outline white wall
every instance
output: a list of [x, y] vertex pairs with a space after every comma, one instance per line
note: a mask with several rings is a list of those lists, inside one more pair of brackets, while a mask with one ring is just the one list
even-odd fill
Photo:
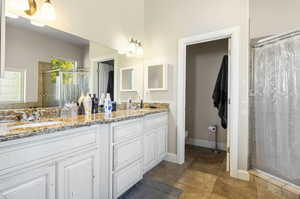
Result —
[[196, 35], [231, 27], [238, 26], [241, 28], [240, 74], [240, 114], [241, 122], [239, 128], [239, 169], [247, 169], [248, 139], [248, 48], [249, 37], [248, 32], [248, 17], [249, 9], [248, 0], [229, 0], [225, 1], [213, 0], [208, 1], [202, 0], [191, 0], [187, 1], [181, 0], [173, 1], [175, 0], [145, 0], [145, 38], [146, 42], [145, 47], [145, 62], [157, 60], [171, 64], [171, 69], [169, 81], [169, 92], [158, 92], [152, 93], [145, 99], [170, 102], [170, 107], [169, 146], [168, 152], [176, 153], [177, 144], [176, 137], [176, 116], [177, 80], [178, 40], [185, 37]]
[[218, 142], [225, 146], [226, 146], [226, 129], [223, 129], [221, 125], [221, 121], [218, 115], [218, 110], [214, 106], [212, 96], [221, 65], [223, 56], [228, 54], [228, 40], [221, 40], [188, 46], [187, 51], [187, 71], [186, 108], [187, 113], [186, 116], [186, 128], [189, 133], [188, 138], [197, 140], [214, 142], [214, 136], [209, 136], [208, 131], [208, 127], [211, 125], [217, 125], [218, 135]]
[[251, 38], [254, 38], [266, 36], [293, 30], [300, 29], [299, 18], [300, 20], [300, 14], [299, 10], [300, 6], [300, 0], [283, 0], [285, 1], [277, 0], [250, 0], [250, 17], [251, 21], [250, 25]]
[[[51, 0], [51, 1], [55, 7], [57, 17], [56, 21], [45, 23], [53, 27], [62, 30], [105, 45], [115, 49], [123, 51], [127, 48], [129, 38], [132, 37], [141, 41], [144, 41], [144, 0], [117, 1], [105, 0]], [[37, 1], [38, 7], [45, 1], [39, 0]], [[24, 15], [21, 11], [19, 14]]]
[[133, 101], [138, 101], [141, 97], [143, 100], [144, 90], [144, 63], [143, 58], [135, 57], [128, 57], [124, 55], [123, 56], [119, 56], [119, 64], [118, 64], [120, 68], [125, 67], [134, 67], [134, 74], [135, 90], [137, 91], [130, 92], [124, 91], [120, 92], [119, 97], [120, 102], [127, 102], [130, 97]]
[[6, 67], [26, 69], [27, 73], [26, 90], [26, 102], [36, 102], [38, 98], [38, 61], [46, 62], [50, 62], [52, 56], [57, 57], [71, 59], [78, 61], [79, 65], [83, 65], [84, 52], [84, 48], [76, 45], [35, 32], [28, 29], [16, 27], [16, 26], [7, 25], [6, 34]]

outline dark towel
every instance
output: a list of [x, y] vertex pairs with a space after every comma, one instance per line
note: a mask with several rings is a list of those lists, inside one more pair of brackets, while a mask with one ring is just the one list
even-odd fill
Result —
[[212, 95], [214, 105], [218, 110], [218, 114], [221, 119], [221, 124], [224, 129], [228, 128], [227, 127], [227, 110], [228, 86], [228, 57], [229, 56], [225, 55], [222, 62], [221, 68], [218, 75], [213, 94], [213, 97]]
[[109, 74], [107, 89], [107, 93], [109, 93], [112, 101], [114, 101], [114, 71], [110, 71]]

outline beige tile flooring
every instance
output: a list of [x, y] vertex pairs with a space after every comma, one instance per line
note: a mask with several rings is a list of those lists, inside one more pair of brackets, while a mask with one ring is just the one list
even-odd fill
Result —
[[167, 162], [163, 162], [146, 174], [146, 176], [154, 179], [174, 186], [184, 191], [179, 199], [279, 199], [279, 197], [267, 191], [254, 182], [248, 182], [232, 178], [229, 175], [226, 171], [226, 156], [225, 152], [218, 154], [214, 153], [209, 149], [191, 146], [186, 146], [186, 162], [182, 165]]

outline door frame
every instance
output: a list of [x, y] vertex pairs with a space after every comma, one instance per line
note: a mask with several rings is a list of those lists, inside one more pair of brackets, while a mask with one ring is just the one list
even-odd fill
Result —
[[112, 60], [114, 61], [114, 101], [119, 101], [118, 88], [119, 70], [117, 66], [118, 66], [117, 59], [118, 61], [117, 56], [113, 55], [109, 56], [104, 56], [91, 59], [92, 65], [92, 80], [91, 84], [93, 86], [91, 87], [94, 92], [99, 92], [97, 91], [96, 91], [98, 87], [96, 85], [97, 79], [98, 78], [94, 75], [97, 74], [98, 63], [107, 61]]
[[239, 116], [239, 96], [240, 98], [239, 89], [239, 83], [240, 47], [241, 44], [240, 39], [240, 27], [232, 27], [234, 28], [225, 29], [214, 32], [211, 32], [180, 39], [179, 42], [178, 61], [177, 82], [177, 161], [179, 164], [183, 164], [185, 160], [185, 117], [186, 95], [186, 49], [188, 45], [196, 44], [201, 43], [223, 39], [229, 39], [230, 43], [230, 51], [231, 63], [229, 73], [230, 71], [229, 94], [230, 104], [228, 110], [230, 114], [229, 116], [227, 132], [230, 132], [230, 138], [229, 142], [230, 150], [230, 176], [238, 178], [238, 148], [239, 142], [238, 138]]

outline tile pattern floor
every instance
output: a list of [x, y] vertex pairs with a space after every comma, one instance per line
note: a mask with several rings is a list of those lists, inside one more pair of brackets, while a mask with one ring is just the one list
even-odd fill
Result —
[[231, 178], [226, 170], [226, 156], [225, 152], [217, 154], [213, 153], [210, 149], [203, 148], [187, 145], [186, 150], [186, 162], [182, 165], [167, 162], [163, 162], [146, 174], [146, 176], [173, 186], [183, 190], [183, 192], [180, 199], [280, 199], [279, 197], [259, 187], [259, 185], [254, 182], [248, 182], [232, 178]]

